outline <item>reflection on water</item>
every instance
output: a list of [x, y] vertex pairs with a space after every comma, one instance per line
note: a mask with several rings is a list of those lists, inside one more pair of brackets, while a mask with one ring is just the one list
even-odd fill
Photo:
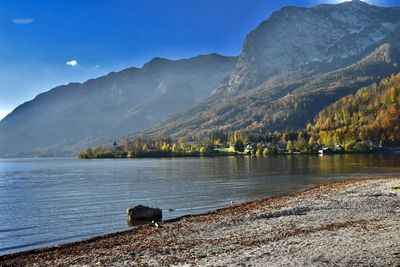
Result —
[[126, 212], [127, 207], [140, 204], [163, 208], [163, 219], [169, 219], [188, 214], [200, 213], [229, 205], [231, 201], [241, 202], [267, 196], [292, 192], [314, 185], [343, 178], [400, 175], [399, 156], [389, 155], [362, 155], [304, 156], [296, 155], [262, 158], [234, 157], [124, 160], [79, 160], [71, 158], [43, 159], [0, 159], [0, 254], [4, 254], [66, 242], [69, 242], [128, 228]]

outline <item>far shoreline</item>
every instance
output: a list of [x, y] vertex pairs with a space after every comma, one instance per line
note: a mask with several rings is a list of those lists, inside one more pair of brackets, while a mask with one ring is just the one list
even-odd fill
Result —
[[179, 154], [173, 155], [151, 156], [127, 157], [114, 156], [106, 157], [97, 157], [81, 158], [78, 154], [58, 155], [33, 155], [29, 154], [25, 155], [1, 156], [0, 155], [0, 159], [41, 159], [70, 158], [74, 158], [83, 160], [110, 159], [133, 159], [131, 160], [140, 159], [159, 159], [200, 158], [209, 158], [232, 157], [236, 157], [240, 158], [243, 157], [262, 158], [266, 159], [271, 157], [286, 156], [324, 156], [347, 155], [389, 155], [400, 156], [400, 151], [394, 151], [390, 150], [362, 152], [358, 151], [347, 151], [338, 153], [320, 154], [316, 152], [312, 153], [308, 152], [279, 153], [258, 156], [250, 153], [219, 153], [200, 155], [202, 154]]
[[258, 158], [262, 158], [267, 159], [271, 157], [290, 156], [324, 156], [347, 155], [400, 155], [399, 153], [390, 151], [375, 151], [367, 152], [349, 151], [345, 151], [347, 152], [335, 153], [324, 154], [316, 153], [304, 153], [300, 152], [288, 153], [282, 153], [272, 154], [265, 156], [258, 156], [247, 153], [217, 154], [202, 155], [198, 154], [180, 155], [180, 154], [157, 156], [149, 156], [127, 157], [114, 156], [106, 157], [96, 157], [82, 158], [78, 156], [77, 158], [83, 160], [90, 160], [113, 159], [126, 159], [130, 160], [141, 159], [167, 159], [190, 158], [210, 158], [231, 157], [235, 157], [240, 158], [245, 157]]

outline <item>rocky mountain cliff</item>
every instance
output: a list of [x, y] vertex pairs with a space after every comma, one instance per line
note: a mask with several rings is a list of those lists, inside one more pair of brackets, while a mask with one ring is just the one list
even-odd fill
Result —
[[363, 1], [355, 0], [334, 5], [321, 5], [310, 8], [288, 7], [279, 10], [248, 35], [244, 43], [242, 52], [234, 69], [228, 78], [216, 87], [211, 96], [188, 111], [177, 116], [156, 127], [140, 133], [147, 136], [165, 136], [180, 137], [192, 135], [202, 135], [214, 130], [234, 130], [259, 131], [301, 128], [317, 114], [321, 109], [345, 95], [353, 92], [362, 86], [370, 84], [399, 71], [400, 55], [399, 46], [400, 8], [386, 8], [369, 5]]
[[230, 74], [237, 59], [233, 57], [226, 57], [214, 54], [174, 61], [160, 58], [155, 58], [140, 68], [131, 68], [82, 83], [73, 83], [57, 87], [49, 91], [39, 95], [34, 99], [21, 105], [0, 122], [0, 155], [36, 154], [51, 154], [62, 152], [68, 153], [75, 152], [89, 145], [96, 145], [104, 142], [108, 142], [127, 134], [153, 126], [161, 121], [171, 114], [181, 111], [208, 97], [214, 87]]
[[363, 52], [372, 45], [384, 39], [399, 27], [399, 18], [400, 10], [396, 8], [383, 8], [369, 5], [364, 2], [356, 0], [334, 5], [320, 5], [312, 8], [286, 7], [276, 12], [267, 20], [262, 23], [248, 35], [244, 43], [242, 52], [234, 71], [227, 82], [220, 85], [215, 92], [235, 92], [251, 89], [270, 77], [283, 71], [291, 70], [317, 62], [328, 64], [337, 61], [344, 61]]

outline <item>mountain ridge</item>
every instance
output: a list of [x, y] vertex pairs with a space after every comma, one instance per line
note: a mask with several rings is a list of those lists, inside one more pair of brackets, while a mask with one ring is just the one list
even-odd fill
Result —
[[132, 67], [117, 72], [113, 72], [95, 79], [90, 79], [83, 83], [73, 83], [59, 86], [38, 95], [32, 100], [20, 105], [0, 122], [0, 154], [13, 154], [17, 152], [26, 152], [48, 154], [60, 151], [68, 151], [73, 154], [88, 145], [96, 145], [153, 125], [172, 113], [181, 111], [208, 96], [217, 83], [227, 76], [233, 67], [237, 57], [227, 57], [215, 54], [201, 55], [187, 59], [173, 60], [158, 58], [153, 59], [139, 68]]

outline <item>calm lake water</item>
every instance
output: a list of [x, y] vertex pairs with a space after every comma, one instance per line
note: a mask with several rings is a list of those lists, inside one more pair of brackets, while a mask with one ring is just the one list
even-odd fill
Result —
[[98, 235], [128, 229], [126, 218], [126, 207], [142, 204], [163, 208], [164, 219], [169, 219], [188, 214], [202, 213], [229, 205], [232, 200], [237, 203], [268, 196], [292, 192], [315, 185], [335, 180], [357, 177], [372, 177], [400, 175], [400, 156], [388, 155], [336, 155], [334, 156], [282, 156], [265, 158], [237, 158], [233, 157], [205, 158], [117, 160], [80, 160], [72, 158], [32, 159], [0, 159], [0, 255], [84, 239]]

